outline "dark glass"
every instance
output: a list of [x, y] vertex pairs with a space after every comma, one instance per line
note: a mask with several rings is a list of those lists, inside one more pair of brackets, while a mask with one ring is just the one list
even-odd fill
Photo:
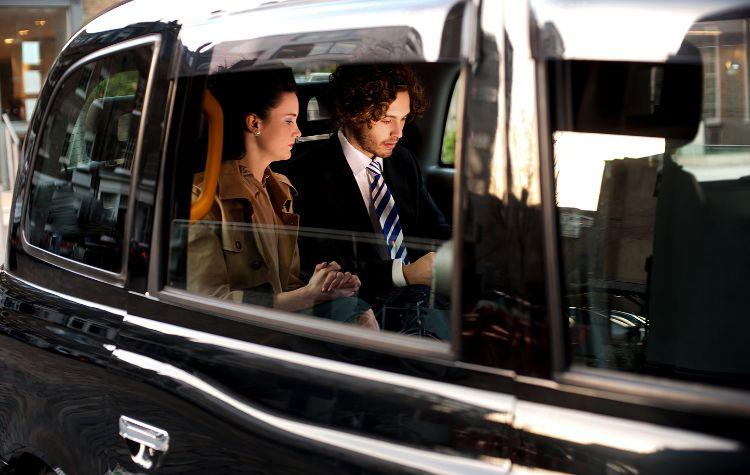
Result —
[[703, 63], [702, 88], [694, 89], [687, 101], [702, 97], [702, 115], [697, 134], [691, 138], [622, 136], [555, 131], [556, 192], [567, 316], [573, 361], [586, 366], [750, 388], [750, 321], [745, 316], [750, 305], [750, 247], [746, 246], [750, 228], [750, 137], [747, 55], [747, 20], [699, 22], [690, 29], [681, 48]]
[[66, 78], [59, 88], [43, 125], [34, 167], [25, 233], [30, 244], [63, 257], [112, 272], [118, 272], [122, 269], [124, 231], [133, 162], [144, 97], [153, 48], [147, 46], [117, 53], [81, 66]]

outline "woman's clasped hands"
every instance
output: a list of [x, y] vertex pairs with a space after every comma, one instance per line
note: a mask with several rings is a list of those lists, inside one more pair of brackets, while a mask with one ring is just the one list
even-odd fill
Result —
[[316, 265], [313, 274], [308, 283], [305, 287], [311, 299], [316, 303], [328, 301], [343, 297], [350, 297], [356, 294], [359, 290], [361, 286], [361, 282], [358, 276], [348, 272], [342, 272], [341, 266], [334, 261], [329, 262], [323, 262]]

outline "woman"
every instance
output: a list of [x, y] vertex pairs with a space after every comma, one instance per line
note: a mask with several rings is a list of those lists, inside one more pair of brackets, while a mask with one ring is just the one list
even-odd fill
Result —
[[[222, 165], [213, 207], [203, 219], [190, 225], [188, 236], [188, 290], [220, 298], [307, 313], [378, 329], [378, 324], [369, 305], [354, 297], [361, 285], [359, 277], [343, 271], [336, 262], [318, 263], [307, 285], [299, 279], [300, 265], [297, 242], [299, 218], [293, 211], [293, 187], [285, 176], [271, 171], [269, 165], [273, 162], [290, 159], [293, 145], [301, 134], [296, 122], [299, 112], [299, 106], [294, 79], [290, 70], [255, 72], [249, 79], [243, 78], [242, 89], [229, 87], [236, 96], [223, 101], [226, 119], [225, 160]], [[193, 198], [200, 196], [203, 174], [197, 174], [194, 180]], [[241, 129], [241, 134], [231, 135]]]

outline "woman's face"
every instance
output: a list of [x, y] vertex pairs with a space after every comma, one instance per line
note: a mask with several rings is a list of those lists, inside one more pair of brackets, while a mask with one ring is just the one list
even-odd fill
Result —
[[281, 96], [277, 106], [269, 110], [265, 119], [259, 120], [259, 127], [260, 135], [255, 136], [258, 147], [263, 153], [273, 161], [288, 160], [291, 156], [292, 148], [297, 138], [302, 135], [297, 125], [297, 121], [299, 110], [299, 104], [296, 94], [291, 92], [284, 92]]

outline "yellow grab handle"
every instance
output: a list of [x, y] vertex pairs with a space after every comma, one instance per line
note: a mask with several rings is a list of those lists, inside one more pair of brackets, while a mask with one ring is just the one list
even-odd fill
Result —
[[215, 196], [221, 164], [223, 140], [223, 112], [220, 104], [207, 89], [204, 94], [203, 108], [208, 120], [208, 141], [206, 163], [201, 195], [191, 204], [190, 219], [192, 221], [198, 220], [204, 217], [210, 210]]

